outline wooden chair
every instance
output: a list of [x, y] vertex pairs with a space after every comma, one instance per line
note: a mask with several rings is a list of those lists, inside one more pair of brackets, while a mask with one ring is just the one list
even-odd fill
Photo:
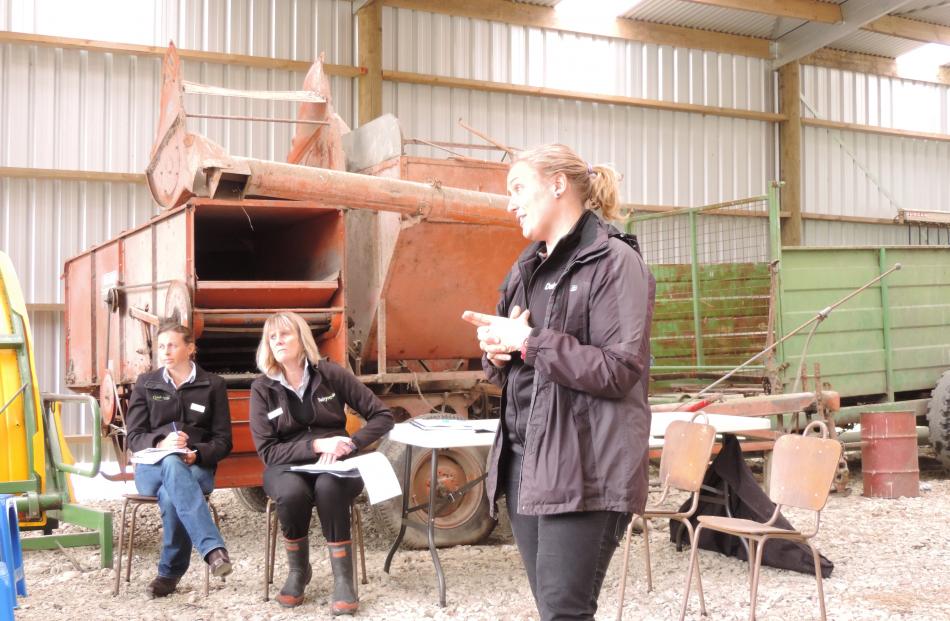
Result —
[[[118, 552], [115, 556], [115, 572], [113, 596], [117, 596], [120, 588], [120, 579], [122, 567], [123, 548], [125, 540], [126, 517], [130, 504], [132, 508], [129, 537], [125, 578], [126, 583], [130, 583], [130, 577], [133, 554], [137, 512], [142, 505], [152, 505], [157, 506], [159, 499], [155, 496], [147, 496], [136, 494], [124, 494], [118, 544]], [[210, 574], [210, 566], [204, 562], [205, 571], [204, 573], [203, 594], [206, 598], [209, 592]], [[217, 511], [209, 496], [205, 496], [212, 514], [215, 525], [219, 527], [219, 520]]]
[[[266, 507], [266, 525], [264, 547], [263, 601], [269, 601], [269, 586], [273, 583], [275, 563], [278, 526], [278, 520], [276, 514], [276, 503], [269, 497]], [[358, 556], [363, 580], [358, 580], [359, 570], [354, 566], [354, 590], [358, 593], [358, 583], [368, 584], [366, 567], [361, 514], [355, 501], [351, 506], [351, 516], [354, 554]]]
[[[665, 433], [663, 450], [660, 465], [660, 475], [661, 494], [655, 505], [647, 507], [641, 516], [643, 521], [643, 535], [648, 591], [652, 591], [652, 577], [649, 542], [649, 524], [651, 519], [675, 519], [684, 525], [692, 542], [694, 538], [693, 530], [690, 519], [698, 508], [701, 487], [708, 465], [716, 433], [712, 426], [695, 422], [696, 418], [705, 414], [697, 413], [690, 422], [678, 421], [671, 422]], [[620, 585], [619, 606], [617, 616], [618, 621], [622, 618], [622, 614], [633, 522], [632, 518], [627, 528]], [[663, 506], [671, 489], [690, 492], [692, 497], [691, 504], [686, 511]], [[698, 586], [701, 600], [703, 598], [702, 585], [697, 573]]]
[[[842, 451], [840, 443], [828, 438], [827, 426], [822, 421], [814, 421], [807, 426], [802, 435], [783, 435], [774, 444], [769, 485], [769, 497], [776, 505], [773, 515], [764, 523], [743, 519], [718, 516], [699, 516], [699, 524], [693, 537], [689, 568], [680, 619], [684, 620], [688, 603], [691, 579], [694, 567], [699, 578], [698, 541], [702, 530], [709, 529], [748, 539], [752, 564], [750, 584], [750, 621], [754, 621], [756, 598], [764, 545], [770, 539], [786, 539], [798, 541], [808, 546], [812, 553], [822, 621], [826, 619], [819, 554], [810, 539], [817, 534], [820, 524], [820, 513], [826, 503]], [[808, 532], [774, 527], [783, 505], [813, 511], [815, 515], [814, 529]], [[809, 432], [818, 427], [822, 433], [821, 437], [808, 436]], [[701, 614], [706, 615], [705, 603], [700, 597]]]

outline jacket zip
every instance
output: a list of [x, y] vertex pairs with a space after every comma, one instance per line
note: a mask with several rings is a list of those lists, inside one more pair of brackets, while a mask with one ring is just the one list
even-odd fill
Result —
[[[571, 261], [556, 281], [547, 307], [543, 324], [543, 328], [548, 328], [553, 307], [554, 296], [560, 292], [560, 287], [563, 280], [574, 271], [576, 267], [598, 258], [607, 253], [610, 236], [602, 249], [597, 250], [583, 257]], [[539, 372], [535, 369], [534, 374], [531, 398], [525, 432], [525, 458], [529, 453], [529, 438], [531, 418], [534, 412], [534, 406], [538, 390], [538, 384]], [[519, 502], [522, 496], [521, 492], [523, 481], [523, 475], [524, 459], [522, 459], [522, 468], [519, 474]], [[520, 509], [526, 512], [526, 505], [521, 505]], [[524, 278], [521, 282], [524, 286]]]

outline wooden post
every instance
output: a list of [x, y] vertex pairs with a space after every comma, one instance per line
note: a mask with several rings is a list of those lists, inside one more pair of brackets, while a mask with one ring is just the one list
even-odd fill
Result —
[[358, 29], [358, 64], [367, 72], [359, 77], [358, 97], [359, 101], [358, 122], [362, 125], [382, 115], [382, 0], [369, 0], [357, 11]]
[[781, 234], [783, 246], [799, 246], [802, 242], [802, 213], [801, 198], [802, 176], [802, 136], [800, 88], [800, 66], [798, 62], [791, 62], [779, 68], [779, 89], [780, 111], [787, 119], [780, 123], [780, 175], [784, 184], [781, 189], [781, 207], [789, 216], [782, 221]]

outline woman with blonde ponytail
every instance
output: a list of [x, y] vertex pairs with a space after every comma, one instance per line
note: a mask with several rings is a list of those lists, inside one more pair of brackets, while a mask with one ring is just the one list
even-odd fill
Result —
[[524, 237], [532, 242], [510, 270], [494, 315], [466, 311], [462, 318], [478, 327], [477, 334], [488, 379], [503, 387], [501, 424], [492, 449], [486, 486], [493, 512], [499, 495], [505, 494], [512, 527], [541, 619], [593, 619], [605, 571], [632, 514], [642, 513], [646, 501], [650, 415], [647, 392], [655, 282], [640, 255], [635, 238], [623, 234], [607, 221], [617, 219], [619, 209], [618, 174], [608, 166], [590, 164], [565, 145], [546, 145], [518, 154], [508, 175], [509, 211], [516, 217]]

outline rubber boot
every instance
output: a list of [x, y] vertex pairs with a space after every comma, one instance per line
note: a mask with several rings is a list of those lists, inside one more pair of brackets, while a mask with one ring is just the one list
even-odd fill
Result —
[[334, 588], [331, 603], [331, 611], [334, 616], [341, 615], [352, 615], [358, 610], [359, 602], [355, 589], [353, 556], [352, 551], [352, 541], [345, 541], [341, 542], [328, 542], [331, 567], [334, 579]]
[[287, 608], [299, 606], [303, 601], [305, 588], [312, 578], [312, 570], [309, 560], [309, 541], [307, 536], [296, 540], [284, 539], [284, 545], [287, 555], [289, 571], [284, 584], [276, 598], [280, 605]]

